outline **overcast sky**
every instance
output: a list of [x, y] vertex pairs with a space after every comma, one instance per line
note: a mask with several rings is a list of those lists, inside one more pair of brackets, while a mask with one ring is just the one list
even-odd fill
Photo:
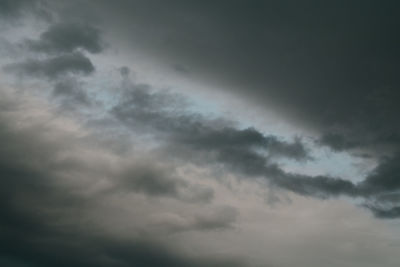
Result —
[[399, 4], [395, 1], [269, 1], [219, 0], [215, 1], [143, 0], [90, 1], [0, 0], [0, 265], [7, 267], [125, 267], [182, 266], [345, 267], [399, 266], [400, 234], [400, 77]]

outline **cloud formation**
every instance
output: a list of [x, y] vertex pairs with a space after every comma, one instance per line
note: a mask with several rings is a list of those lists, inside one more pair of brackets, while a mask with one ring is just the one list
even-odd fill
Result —
[[[12, 267], [51, 266], [98, 266], [102, 267], [163, 266], [398, 266], [397, 248], [399, 243], [396, 226], [400, 217], [400, 132], [398, 122], [397, 36], [395, 32], [399, 23], [394, 2], [379, 4], [367, 1], [362, 4], [312, 1], [306, 2], [227, 1], [209, 2], [120, 0], [112, 4], [107, 1], [0, 1], [0, 20], [6, 22], [0, 28], [0, 56], [5, 59], [0, 72], [0, 244], [0, 264]], [[258, 117], [278, 116], [265, 125], [246, 115], [252, 108]], [[213, 104], [220, 105], [212, 115], [208, 110]], [[280, 129], [284, 119], [292, 127]], [[270, 205], [272, 199], [286, 199]], [[350, 177], [361, 168], [359, 177]]]

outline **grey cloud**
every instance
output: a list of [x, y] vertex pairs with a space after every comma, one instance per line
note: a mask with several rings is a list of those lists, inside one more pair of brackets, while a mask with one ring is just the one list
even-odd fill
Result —
[[55, 85], [52, 93], [53, 97], [57, 98], [61, 98], [63, 100], [67, 103], [74, 103], [88, 106], [89, 105], [91, 104], [91, 101], [85, 90], [83, 89], [81, 84], [77, 81], [73, 79], [64, 79], [64, 80], [56, 83]]
[[325, 134], [318, 140], [322, 145], [326, 145], [337, 151], [342, 151], [357, 147], [361, 145], [361, 144], [356, 141], [347, 140], [344, 136], [337, 133], [333, 134], [334, 133], [327, 133], [329, 134]]
[[44, 77], [50, 79], [55, 79], [63, 75], [71, 73], [72, 74], [77, 74], [88, 75], [92, 73], [95, 69], [91, 61], [86, 56], [79, 52], [75, 52], [68, 54], [64, 54], [57, 56], [41, 60], [42, 59], [29, 59], [23, 62], [18, 63], [14, 63], [6, 65], [3, 69], [9, 72], [13, 72], [20, 75], [26, 75], [31, 76]]
[[99, 30], [87, 24], [73, 23], [58, 23], [50, 26], [48, 30], [42, 33], [39, 40], [27, 40], [26, 43], [30, 49], [37, 52], [54, 53], [58, 53], [73, 52], [78, 49], [83, 49], [91, 53], [98, 53], [102, 51], [103, 47]]
[[179, 198], [180, 199], [189, 203], [207, 203], [211, 202], [214, 198], [215, 193], [212, 187], [205, 186], [200, 184], [190, 184], [183, 188], [178, 196]]
[[43, 21], [50, 22], [53, 20], [53, 10], [49, 10], [49, 2], [46, 0], [0, 0], [0, 19], [3, 26], [7, 25], [12, 27], [17, 25], [23, 20], [24, 16], [33, 16]]
[[389, 208], [384, 208], [368, 205], [366, 205], [364, 206], [371, 210], [376, 217], [386, 219], [395, 219], [400, 217], [400, 206], [393, 207]]
[[[35, 125], [18, 129], [5, 112], [0, 114], [0, 137], [2, 144], [0, 151], [0, 207], [2, 211], [0, 218], [0, 256], [0, 262], [8, 263], [12, 266], [50, 266], [98, 266], [102, 267], [151, 266], [232, 266], [246, 266], [241, 260], [221, 257], [216, 258], [210, 257], [195, 258], [182, 255], [154, 241], [151, 236], [131, 239], [120, 238], [99, 230], [90, 222], [85, 222], [86, 212], [92, 209], [99, 200], [98, 195], [86, 196], [77, 192], [75, 188], [64, 183], [63, 174], [67, 173], [75, 175], [87, 171], [87, 164], [72, 161], [60, 155], [71, 150], [71, 142], [75, 145], [83, 140], [68, 139], [60, 135], [55, 138], [46, 138], [44, 133], [55, 135], [59, 134], [44, 127]], [[14, 106], [0, 105], [1, 109], [18, 109]], [[95, 176], [96, 170], [91, 170]], [[145, 182], [147, 188], [149, 183]], [[3, 98], [0, 103], [4, 102]]]
[[296, 193], [308, 196], [313, 196], [323, 198], [334, 196], [344, 195], [351, 196], [357, 196], [359, 193], [357, 186], [352, 183], [352, 182], [338, 178], [326, 176], [311, 176], [291, 174], [283, 174], [272, 180], [274, 183], [284, 188], [292, 191]]
[[205, 211], [198, 212], [197, 210], [196, 214], [191, 217], [183, 217], [176, 214], [161, 214], [152, 224], [151, 230], [166, 232], [168, 234], [173, 234], [180, 233], [188, 231], [221, 231], [228, 230], [234, 228], [237, 220], [238, 215], [238, 211], [234, 207], [228, 206], [220, 206], [218, 207], [214, 207]]
[[181, 74], [186, 75], [190, 73], [189, 69], [183, 65], [179, 64], [175, 64], [172, 66], [175, 71]]
[[153, 159], [152, 162], [138, 163], [133, 164], [117, 175], [120, 179], [116, 182], [114, 190], [120, 191], [136, 192], [140, 192], [153, 197], [170, 197], [190, 203], [209, 203], [214, 197], [214, 192], [212, 188], [206, 186], [202, 186], [198, 184], [193, 184], [186, 181], [176, 174], [174, 166], [164, 166], [156, 163], [155, 161], [161, 161], [161, 159]]
[[255, 147], [264, 148], [269, 152], [272, 157], [279, 157], [279, 156], [302, 160], [310, 159], [307, 151], [303, 144], [297, 138], [294, 144], [279, 140], [276, 136], [265, 136], [253, 128], [248, 128], [243, 130], [239, 130], [229, 127], [225, 127], [221, 129], [208, 129], [205, 127], [204, 131], [200, 128], [197, 135], [190, 135], [183, 137], [181, 141], [185, 143], [191, 144], [199, 148], [208, 149], [215, 147], [227, 148], [235, 146], [237, 148]]
[[[289, 142], [265, 135], [253, 128], [240, 129], [233, 123], [188, 112], [179, 97], [169, 94], [149, 93], [149, 86], [139, 85], [112, 110], [112, 114], [132, 130], [144, 133], [150, 132], [155, 143], [163, 143], [167, 154], [183, 147], [189, 152], [179, 160], [195, 162], [202, 153], [206, 156], [201, 159], [209, 165], [223, 165], [226, 170], [238, 172], [252, 178], [264, 177], [273, 185], [307, 196], [324, 197], [344, 195], [363, 198], [368, 208], [379, 218], [398, 218], [400, 213], [398, 204], [400, 149], [398, 73], [399, 49], [397, 3], [365, 1], [361, 4], [336, 1], [326, 3], [287, 1], [276, 3], [261, 1], [223, 1], [217, 2], [151, 1], [123, 1], [111, 4], [107, 1], [85, 2], [70, 1], [77, 13], [67, 9], [58, 11], [70, 17], [103, 11], [100, 17], [115, 27], [108, 30], [120, 32], [120, 41], [127, 41], [142, 53], [166, 62], [178, 62], [190, 70], [192, 79], [205, 78], [255, 103], [275, 108], [286, 116], [317, 131], [321, 135], [320, 143], [339, 151], [358, 149], [374, 157], [385, 156], [378, 167], [363, 181], [356, 184], [336, 177], [300, 175], [283, 171], [274, 161], [282, 157], [303, 161], [309, 159], [307, 150], [299, 139]], [[81, 173], [87, 170], [84, 163], [57, 160], [58, 151], [69, 148], [63, 137], [56, 142], [42, 142], [46, 132], [14, 131], [1, 121], [0, 139], [2, 143], [0, 150], [0, 206], [3, 214], [0, 218], [1, 255], [37, 266], [204, 266], [245, 266], [238, 260], [193, 259], [181, 256], [149, 240], [134, 240], [129, 242], [83, 227], [82, 211], [93, 202], [56, 182], [59, 172]], [[56, 99], [85, 100], [84, 92], [75, 84], [57, 80], [65, 74], [91, 74], [95, 67], [79, 50], [97, 53], [102, 49], [97, 30], [80, 24], [59, 24], [51, 26], [37, 41], [29, 41], [32, 50], [53, 54], [48, 58], [32, 59], [6, 66], [4, 70], [58, 81], [53, 92]], [[150, 196], [166, 196], [197, 203], [212, 200], [213, 192], [209, 188], [185, 183], [164, 170], [145, 169], [127, 169], [127, 176], [119, 181], [121, 187]], [[192, 226], [200, 230], [225, 229], [234, 225], [237, 214], [229, 209], [196, 217]], [[7, 16], [20, 14], [23, 1], [0, 1], [0, 13]], [[127, 79], [129, 72], [121, 68], [121, 74]], [[0, 107], [10, 108], [10, 103], [1, 103]]]
[[[133, 44], [140, 53], [150, 55], [169, 66], [173, 61], [196, 71], [191, 74], [192, 81], [210, 83], [259, 105], [275, 109], [279, 114], [316, 132], [320, 137], [317, 143], [328, 146], [337, 151], [347, 151], [359, 155], [366, 155], [379, 160], [382, 156], [390, 158], [400, 151], [400, 128], [398, 123], [399, 105], [399, 81], [397, 72], [400, 55], [398, 48], [400, 43], [397, 32], [400, 22], [396, 11], [400, 5], [394, 1], [382, 3], [364, 0], [363, 4], [331, 1], [322, 5], [318, 0], [300, 4], [296, 1], [268, 2], [220, 1], [216, 3], [205, 1], [199, 3], [172, 1], [167, 3], [156, 1], [121, 1], [119, 5], [110, 5], [103, 1], [97, 7], [105, 20], [109, 19], [110, 27], [120, 38], [116, 43]], [[365, 182], [355, 185], [339, 182], [344, 188], [343, 193], [354, 195], [352, 187], [356, 187], [357, 195], [372, 196], [389, 190], [388, 184], [396, 185], [398, 160], [392, 158], [392, 171], [382, 169], [386, 164], [367, 177]], [[170, 118], [147, 112], [137, 113], [134, 119], [120, 110], [120, 118], [126, 115], [126, 120], [148, 120], [168, 131], [173, 127], [183, 129], [194, 120], [183, 116], [169, 126]], [[220, 150], [220, 156], [232, 162], [248, 162], [247, 171], [262, 170], [266, 160], [247, 150], [248, 158], [233, 149]], [[135, 26], [126, 31], [123, 26], [128, 20]], [[318, 183], [324, 184], [329, 181], [322, 177]], [[111, 13], [118, 14], [118, 18], [106, 15]], [[189, 136], [196, 139], [197, 134]], [[201, 122], [196, 127], [201, 129]]]
[[163, 92], [153, 92], [151, 86], [144, 84], [129, 84], [125, 91], [120, 103], [113, 108], [111, 112], [119, 119], [135, 130], [140, 131], [146, 131], [149, 127], [163, 135], [171, 141], [191, 146], [198, 149], [222, 151], [227, 150], [242, 150], [245, 152], [256, 148], [265, 149], [273, 157], [286, 157], [298, 160], [303, 160], [310, 159], [307, 150], [298, 138], [292, 144], [281, 140], [274, 136], [265, 136], [254, 128], [250, 128], [242, 130], [234, 128], [231, 123], [222, 119], [207, 119], [199, 114], [185, 112], [186, 102], [180, 95]]
[[124, 66], [120, 68], [119, 69], [120, 73], [122, 77], [127, 77], [125, 78], [129, 77], [130, 71], [130, 69], [128, 67]]
[[[148, 85], [138, 85], [132, 84], [123, 97], [121, 103], [113, 108], [112, 112], [115, 116], [134, 130], [142, 131], [146, 126], [153, 130], [146, 132], [154, 135], [154, 130], [160, 131], [160, 136], [181, 146], [187, 147], [196, 151], [204, 151], [211, 154], [208, 158], [209, 162], [220, 162], [224, 164], [230, 169], [250, 176], [264, 176], [274, 184], [300, 194], [321, 197], [344, 195], [357, 195], [358, 191], [355, 185], [348, 181], [337, 178], [321, 176], [313, 177], [286, 173], [270, 160], [271, 157], [285, 157], [300, 160], [310, 159], [307, 150], [298, 138], [292, 143], [281, 141], [276, 136], [265, 136], [254, 128], [250, 128], [242, 130], [236, 129], [227, 122], [216, 124], [212, 119], [208, 120], [200, 115], [187, 113], [184, 109], [174, 108], [179, 101], [175, 100], [173, 95], [162, 93], [152, 92]], [[267, 155], [260, 154], [257, 150], [265, 150]]]
[[163, 168], [159, 166], [155, 163], [150, 165], [135, 165], [128, 169], [124, 171], [122, 184], [121, 184], [124, 188], [146, 193], [152, 195], [159, 195], [174, 196], [178, 194], [178, 187], [186, 184], [183, 180], [173, 177], [172, 170], [167, 168]]
[[398, 206], [400, 202], [399, 194], [400, 186], [400, 154], [398, 153], [391, 157], [383, 159], [377, 167], [368, 175], [364, 181], [359, 184], [359, 186], [361, 193], [367, 196], [375, 204], [371, 205], [368, 204], [364, 207], [370, 208], [376, 216], [383, 218], [396, 218], [400, 217], [399, 208]]
[[[285, 172], [272, 159], [282, 157], [298, 160], [308, 160], [312, 158], [298, 137], [291, 143], [279, 140], [276, 136], [265, 136], [254, 128], [242, 129], [236, 129], [232, 122], [222, 120], [208, 119], [201, 115], [187, 112], [185, 108], [178, 105], [183, 100], [173, 94], [153, 92], [151, 86], [130, 84], [121, 98], [121, 102], [112, 109], [111, 113], [134, 131], [155, 136], [160, 143], [165, 142], [175, 144], [166, 146], [168, 152], [179, 158], [179, 147], [190, 150], [189, 154], [201, 152], [208, 155], [203, 160], [208, 164], [222, 163], [228, 170], [241, 173], [247, 176], [256, 177], [264, 177], [273, 185], [283, 188], [302, 195], [323, 198], [340, 196], [361, 197], [367, 200], [375, 199], [380, 194], [390, 192], [399, 188], [397, 182], [398, 156], [384, 161], [363, 181], [356, 184], [338, 177], [322, 176], [311, 176]], [[340, 141], [335, 145], [342, 149]], [[192, 157], [191, 161], [196, 162], [196, 157]], [[336, 142], [334, 135], [331, 140]]]
[[225, 207], [221, 207], [209, 214], [205, 214], [196, 216], [194, 224], [194, 228], [201, 230], [219, 230], [234, 227], [234, 223], [238, 215], [238, 211], [232, 207], [227, 206]]
[[384, 159], [381, 162], [363, 182], [362, 185], [365, 191], [369, 192], [370, 191], [378, 193], [381, 192], [391, 192], [396, 191], [400, 189], [400, 152], [392, 157]]
[[0, 3], [0, 15], [10, 17], [19, 15], [23, 8], [33, 3], [35, 1], [17, 0], [1, 0]]
[[[110, 9], [119, 17], [110, 19], [110, 26], [120, 38], [117, 43], [132, 44], [143, 54], [152, 55], [162, 63], [178, 62], [182, 65], [196, 70], [190, 78], [197, 82], [215, 83], [215, 88], [222, 88], [261, 106], [273, 108], [282, 115], [317, 132], [321, 138], [319, 142], [339, 151], [358, 149], [375, 157], [400, 150], [400, 130], [398, 122], [399, 106], [399, 81], [397, 72], [400, 55], [398, 48], [400, 43], [397, 33], [400, 21], [396, 11], [400, 5], [394, 1], [379, 3], [375, 1], [365, 1], [361, 4], [332, 1], [323, 5], [318, 0], [300, 4], [296, 1], [271, 2], [267, 1], [220, 1], [216, 3], [204, 0], [200, 3], [172, 1], [167, 4], [161, 1], [121, 1], [119, 5], [111, 6], [104, 1], [97, 7], [106, 20]], [[136, 26], [126, 31], [123, 26], [128, 20]]]

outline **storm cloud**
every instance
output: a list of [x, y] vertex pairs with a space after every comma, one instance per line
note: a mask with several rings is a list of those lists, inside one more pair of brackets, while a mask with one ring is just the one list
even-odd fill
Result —
[[0, 265], [13, 267], [54, 266], [178, 266], [372, 266], [398, 266], [400, 202], [400, 176], [399, 80], [397, 73], [399, 59], [397, 30], [400, 25], [396, 2], [294, 1], [167, 1], [155, 0], [115, 1], [0, 1], [0, 57], [4, 58], [0, 70], [0, 241]]

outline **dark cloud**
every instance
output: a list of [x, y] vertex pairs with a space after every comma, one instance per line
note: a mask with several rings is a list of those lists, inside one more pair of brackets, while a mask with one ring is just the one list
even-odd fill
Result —
[[191, 203], [208, 203], [214, 198], [214, 192], [212, 188], [196, 184], [192, 184], [186, 181], [177, 175], [173, 166], [161, 166], [154, 162], [151, 163], [133, 164], [132, 166], [126, 169], [119, 175], [121, 178], [115, 189], [118, 191], [129, 191], [140, 192], [152, 197], [171, 197]]
[[1, 0], [0, 3], [0, 15], [10, 17], [20, 15], [21, 10], [25, 7], [31, 3], [29, 2], [33, 3], [35, 1], [17, 0]]
[[[177, 175], [175, 166], [167, 166], [158, 164], [154, 158], [149, 162], [145, 162], [132, 164], [116, 175], [119, 177], [118, 181], [113, 189], [117, 192], [139, 192], [152, 197], [170, 197], [190, 203], [209, 203], [214, 197], [214, 190], [209, 187], [190, 183]], [[160, 158], [158, 161], [163, 161]]]
[[25, 16], [33, 16], [42, 20], [50, 22], [53, 18], [52, 10], [49, 10], [48, 1], [46, 0], [0, 0], [0, 19], [2, 23], [2, 26], [6, 24], [14, 25], [15, 26], [14, 22], [18, 21]]
[[398, 206], [390, 208], [383, 208], [372, 206], [366, 205], [366, 207], [372, 211], [376, 217], [386, 219], [392, 219], [399, 218], [400, 216], [400, 206]]
[[[129, 83], [122, 97], [121, 102], [112, 109], [111, 113], [137, 133], [154, 135], [157, 141], [169, 143], [166, 153], [185, 158], [189, 154], [206, 154], [202, 161], [211, 164], [221, 163], [231, 171], [253, 177], [264, 177], [273, 185], [302, 195], [323, 198], [340, 196], [361, 197], [369, 201], [378, 199], [379, 195], [390, 193], [399, 189], [398, 178], [398, 156], [387, 158], [379, 164], [377, 168], [368, 175], [365, 180], [356, 184], [338, 177], [324, 176], [311, 176], [285, 172], [273, 159], [283, 157], [301, 161], [311, 159], [308, 151], [299, 138], [295, 138], [294, 142], [286, 142], [274, 136], [266, 136], [253, 128], [237, 129], [232, 122], [219, 119], [207, 118], [199, 114], [189, 112], [179, 104], [185, 101], [179, 96], [162, 92], [154, 92], [150, 86], [143, 84], [137, 84]], [[336, 149], [341, 150], [350, 144], [343, 144], [341, 139], [333, 135], [326, 139], [336, 143]], [[180, 156], [181, 151], [177, 148], [192, 151], [184, 153]], [[197, 158], [192, 156], [190, 160], [195, 163]], [[162, 188], [168, 189], [169, 185]]]
[[338, 151], [342, 151], [350, 149], [357, 147], [362, 144], [356, 141], [347, 140], [344, 136], [337, 133], [327, 133], [329, 134], [324, 134], [319, 140], [320, 144], [329, 146], [330, 147], [334, 150]]
[[112, 113], [119, 119], [134, 129], [132, 130], [142, 131], [150, 128], [167, 137], [171, 141], [190, 146], [202, 150], [214, 150], [219, 151], [232, 149], [245, 152], [256, 148], [264, 149], [269, 153], [271, 157], [283, 157], [292, 158], [298, 160], [305, 160], [310, 159], [309, 153], [299, 139], [295, 139], [293, 143], [286, 142], [274, 136], [265, 136], [254, 128], [242, 129], [236, 129], [230, 122], [219, 119], [208, 119], [199, 114], [189, 113], [185, 111], [185, 100], [179, 95], [162, 92], [154, 92], [151, 87], [145, 84], [133, 84], [131, 82], [125, 90], [123, 97], [118, 105], [113, 108]]
[[124, 66], [120, 68], [119, 69], [120, 73], [122, 77], [127, 77], [125, 78], [129, 77], [130, 71], [130, 69], [128, 67]]
[[178, 194], [178, 187], [186, 182], [182, 181], [182, 180], [171, 177], [171, 171], [165, 168], [157, 167], [154, 163], [150, 166], [134, 166], [131, 170], [127, 170], [122, 184], [124, 188], [146, 193], [152, 195], [173, 195], [173, 196]]
[[194, 228], [200, 230], [219, 230], [234, 227], [234, 223], [238, 215], [238, 211], [233, 207], [225, 206], [227, 207], [222, 207], [210, 214], [196, 216], [194, 224]]
[[[0, 150], [0, 207], [2, 211], [0, 218], [0, 262], [12, 266], [88, 266], [120, 267], [135, 266], [213, 266], [217, 267], [228, 266], [246, 266], [241, 260], [210, 256], [199, 258], [184, 256], [154, 240], [152, 236], [129, 239], [114, 236], [95, 227], [92, 222], [86, 222], [87, 212], [93, 208], [99, 200], [99, 195], [88, 195], [77, 192], [75, 188], [65, 183], [65, 174], [75, 175], [79, 173], [98, 172], [85, 163], [62, 155], [67, 152], [71, 152], [71, 147], [82, 141], [60, 135], [42, 124], [36, 125], [33, 121], [31, 125], [19, 130], [5, 112], [0, 114], [0, 139], [2, 143]], [[164, 193], [166, 189], [161, 189], [165, 184], [150, 177], [150, 182], [140, 178], [134, 187], [152, 194]], [[221, 227], [224, 222], [228, 224], [235, 218], [229, 211], [223, 210], [223, 215], [218, 214], [215, 223]], [[202, 217], [198, 224], [194, 223], [193, 229], [214, 228], [210, 226], [204, 226], [204, 221], [211, 223], [212, 219], [208, 217], [208, 221]], [[18, 110], [17, 106], [0, 105], [3, 111]], [[54, 137], [48, 139], [50, 133]]]
[[382, 161], [363, 182], [362, 185], [365, 191], [373, 191], [378, 193], [381, 192], [391, 192], [395, 191], [400, 190], [400, 153], [392, 157], [383, 159]]
[[[395, 0], [382, 3], [371, 1], [348, 3], [344, 1], [331, 1], [323, 5], [318, 1], [309, 1], [300, 4], [296, 1], [253, 1], [249, 3], [242, 1], [204, 1], [197, 3], [176, 0], [168, 3], [153, 1], [121, 1], [114, 7], [103, 1], [96, 7], [106, 20], [108, 13], [118, 14], [118, 18], [110, 16], [110, 28], [120, 37], [118, 42], [132, 44], [143, 54], [155, 57], [162, 63], [176, 62], [194, 71], [191, 79], [215, 84], [215, 88], [223, 88], [262, 106], [273, 108], [294, 122], [317, 131], [321, 137], [321, 142], [337, 150], [358, 149], [374, 149], [390, 146], [399, 149], [400, 131], [397, 121], [399, 92], [398, 65], [400, 54], [397, 48], [400, 42], [396, 32], [400, 25], [400, 20], [396, 12], [400, 5]], [[128, 20], [133, 27], [123, 27]]]
[[199, 213], [198, 211], [194, 216], [187, 218], [183, 218], [178, 215], [174, 214], [164, 214], [158, 218], [151, 226], [152, 226], [151, 230], [154, 231], [163, 232], [169, 234], [173, 234], [185, 232], [190, 231], [201, 231], [199, 232], [208, 231], [223, 231], [227, 230], [234, 229], [237, 222], [238, 213], [237, 209], [230, 206], [220, 206], [212, 210]]
[[367, 196], [369, 200], [368, 204], [364, 206], [368, 208], [378, 217], [383, 218], [396, 218], [400, 217], [399, 208], [400, 199], [399, 195], [400, 189], [400, 153], [393, 156], [382, 160], [381, 160], [380, 164], [368, 175], [364, 181], [359, 184], [360, 193]]
[[103, 47], [100, 36], [100, 32], [98, 29], [86, 24], [72, 23], [60, 23], [51, 25], [48, 30], [42, 33], [39, 40], [30, 40], [26, 41], [27, 46], [34, 51], [48, 53], [73, 52], [78, 49], [82, 49], [92, 53], [98, 53], [102, 51]]
[[[94, 12], [109, 25], [108, 30], [129, 46], [139, 50], [142, 56], [151, 55], [181, 74], [191, 74], [190, 78], [199, 81], [205, 79], [256, 104], [276, 109], [293, 122], [314, 130], [320, 137], [315, 143], [328, 146], [337, 151], [349, 151], [377, 159], [379, 164], [364, 180], [358, 183], [327, 175], [311, 176], [284, 171], [278, 161], [283, 158], [299, 161], [312, 160], [307, 148], [298, 137], [289, 141], [265, 134], [253, 128], [242, 129], [233, 122], [188, 111], [186, 100], [179, 95], [155, 91], [147, 84], [132, 84], [129, 80], [129, 67], [120, 68], [126, 88], [118, 104], [112, 108], [114, 127], [120, 127], [121, 121], [130, 131], [150, 137], [151, 143], [164, 153], [141, 165], [133, 162], [127, 167], [106, 166], [86, 163], [86, 154], [80, 155], [89, 139], [99, 147], [95, 137], [73, 138], [70, 133], [56, 134], [43, 123], [23, 127], [26, 120], [11, 112], [14, 103], [0, 102], [0, 141], [0, 244], [0, 264], [11, 266], [116, 266], [246, 266], [238, 259], [221, 260], [211, 257], [194, 258], [175, 252], [172, 244], [162, 245], [151, 231], [132, 238], [118, 237], [97, 228], [88, 215], [104, 196], [116, 193], [123, 194], [138, 193], [155, 198], [173, 198], [174, 202], [191, 204], [210, 203], [214, 196], [212, 188], [188, 182], [177, 174], [174, 167], [166, 168], [160, 164], [165, 161], [222, 167], [226, 171], [254, 179], [266, 179], [271, 185], [306, 196], [324, 198], [344, 195], [361, 199], [377, 218], [399, 218], [400, 164], [399, 88], [398, 69], [400, 40], [397, 33], [400, 23], [397, 12], [398, 3], [391, 1], [380, 3], [372, 1], [354, 2], [282, 1], [278, 2], [254, 1], [205, 1], [199, 2], [150, 0], [146, 1], [120, 1], [111, 5], [109, 1], [57, 3], [51, 7], [68, 7], [58, 10], [59, 20], [68, 17], [68, 21], [91, 20]], [[88, 105], [91, 101], [79, 82], [71, 78], [74, 74], [89, 75], [96, 69], [85, 53], [100, 53], [103, 48], [99, 30], [85, 23], [62, 22], [51, 26], [36, 39], [25, 42], [36, 57], [4, 66], [4, 70], [18, 74], [51, 80], [54, 84], [53, 98]], [[189, 224], [173, 226], [178, 231], [208, 231], [234, 228], [238, 214], [235, 208], [226, 207], [209, 213], [196, 212]], [[0, 15], [6, 18], [17, 17], [31, 5], [26, 1], [0, 1]], [[111, 185], [99, 193], [92, 193], [86, 186], [91, 176], [104, 178]], [[79, 190], [68, 183], [75, 179], [81, 182]], [[75, 154], [70, 151], [75, 146], [81, 148]], [[6, 118], [9, 113], [13, 114], [12, 122]]]
[[333, 196], [345, 195], [350, 196], [357, 196], [359, 193], [357, 186], [351, 182], [343, 179], [326, 176], [311, 176], [291, 174], [283, 174], [272, 180], [274, 183], [279, 186], [297, 193], [302, 195], [319, 197], [321, 198], [325, 198]]
[[179, 64], [175, 64], [172, 66], [175, 71], [181, 74], [186, 75], [190, 73], [189, 69], [183, 65]]
[[[397, 188], [397, 171], [400, 161], [395, 155], [400, 152], [400, 128], [398, 122], [399, 107], [398, 103], [400, 82], [397, 73], [400, 56], [399, 50], [400, 40], [397, 33], [400, 23], [398, 13], [399, 4], [395, 1], [380, 3], [373, 1], [354, 2], [332, 1], [322, 4], [318, 1], [309, 1], [302, 3], [295, 1], [253, 1], [249, 3], [242, 1], [204, 1], [197, 3], [176, 0], [168, 3], [153, 1], [120, 1], [118, 5], [111, 6], [105, 1], [98, 4], [97, 9], [104, 19], [109, 21], [109, 27], [119, 39], [116, 43], [131, 44], [142, 54], [146, 54], [169, 66], [175, 61], [193, 71], [191, 77], [192, 81], [209, 83], [247, 99], [250, 103], [271, 108], [294, 123], [313, 130], [319, 137], [316, 144], [326, 145], [337, 151], [347, 151], [355, 155], [366, 155], [382, 164], [360, 184], [353, 185], [341, 180], [331, 180], [324, 177], [309, 181], [303, 177], [296, 177], [309, 188], [313, 182], [320, 187], [325, 186], [340, 194], [342, 186], [344, 194], [374, 196], [380, 192], [388, 193], [390, 184]], [[172, 122], [165, 113], [133, 112], [131, 117], [119, 106], [114, 112], [123, 120], [147, 120], [168, 132], [174, 127], [185, 134], [174, 137], [193, 146], [206, 141], [209, 133], [212, 140], [219, 134], [229, 136], [229, 130], [218, 129], [207, 133], [201, 120], [181, 116]], [[265, 159], [252, 151], [235, 148], [218, 147], [217, 153], [221, 159], [234, 163], [247, 162], [247, 171], [257, 173], [264, 168]], [[380, 158], [389, 158], [391, 167]], [[288, 154], [296, 150], [292, 143], [290, 147]], [[128, 20], [133, 27], [123, 27]]]
[[88, 75], [92, 73], [95, 69], [91, 61], [86, 56], [79, 52], [75, 52], [73, 53], [64, 54], [57, 56], [52, 57], [45, 59], [29, 59], [23, 62], [18, 63], [14, 63], [6, 65], [3, 69], [6, 71], [13, 72], [19, 75], [25, 75], [37, 77], [44, 77], [50, 79], [54, 79], [58, 78], [63, 75], [68, 74], [75, 74]]
[[[314, 177], [286, 173], [270, 159], [277, 157], [283, 157], [298, 160], [305, 160], [310, 159], [308, 151], [298, 138], [292, 143], [285, 142], [274, 136], [266, 136], [253, 128], [243, 129], [237, 129], [228, 122], [220, 120], [217, 124], [214, 119], [208, 119], [198, 114], [192, 114], [175, 108], [179, 101], [175, 99], [173, 94], [153, 92], [149, 85], [140, 85], [130, 84], [118, 105], [113, 108], [112, 112], [116, 117], [129, 126], [132, 130], [141, 132], [148, 128], [147, 134], [153, 134], [177, 145], [197, 151], [202, 151], [209, 154], [207, 162], [219, 162], [224, 164], [232, 170], [251, 176], [262, 176], [268, 179], [274, 184], [300, 194], [324, 197], [342, 195], [354, 195], [358, 194], [356, 186], [350, 182], [337, 178], [320, 176]], [[175, 150], [174, 155], [178, 155]]]
[[52, 93], [53, 97], [57, 98], [61, 98], [67, 104], [69, 103], [85, 105], [87, 106], [91, 104], [91, 102], [90, 98], [79, 82], [73, 79], [66, 79], [64, 80], [56, 83], [55, 85]]

